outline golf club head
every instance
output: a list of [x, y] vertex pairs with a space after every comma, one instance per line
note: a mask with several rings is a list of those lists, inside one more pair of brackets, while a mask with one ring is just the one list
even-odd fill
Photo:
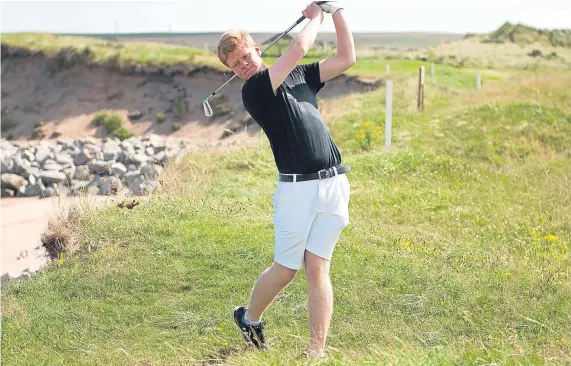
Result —
[[207, 99], [203, 102], [203, 106], [204, 110], [206, 116], [209, 117], [213, 116], [213, 111], [209, 103], [209, 100]]

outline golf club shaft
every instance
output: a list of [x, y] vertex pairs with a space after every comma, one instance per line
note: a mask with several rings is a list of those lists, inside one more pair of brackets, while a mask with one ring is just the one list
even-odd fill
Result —
[[[296, 26], [304, 20], [305, 18], [306, 17], [302, 16], [284, 32], [262, 51], [262, 55], [271, 47], [288, 33]], [[234, 74], [231, 78], [215, 91], [205, 100], [207, 100], [211, 99], [215, 94], [223, 88], [229, 83], [236, 77], [237, 77], [237, 74]]]
[[[262, 55], [271, 47], [288, 33], [305, 19], [306, 19], [305, 16], [302, 16], [293, 24], [277, 38], [261, 52]], [[214, 95], [229, 83], [238, 75], [234, 74], [231, 78], [215, 91], [205, 100], [205, 102], [212, 98]], [[317, 1], [318, 6], [326, 1]]]

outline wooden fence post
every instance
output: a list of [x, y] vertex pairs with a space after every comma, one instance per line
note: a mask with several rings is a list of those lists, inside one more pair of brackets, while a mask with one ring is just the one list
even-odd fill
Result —
[[424, 105], [424, 92], [425, 74], [425, 70], [424, 66], [421, 66], [419, 72], [419, 79], [418, 100], [418, 109], [419, 111], [423, 111]]
[[386, 82], [386, 109], [385, 132], [385, 148], [388, 152], [391, 148], [392, 132], [392, 98], [393, 82], [390, 80]]

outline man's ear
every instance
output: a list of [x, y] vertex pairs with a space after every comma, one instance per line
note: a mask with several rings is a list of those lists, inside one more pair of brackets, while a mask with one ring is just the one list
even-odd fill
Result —
[[259, 46], [257, 45], [255, 45], [255, 49], [259, 57], [260, 56], [261, 58], [261, 50]]

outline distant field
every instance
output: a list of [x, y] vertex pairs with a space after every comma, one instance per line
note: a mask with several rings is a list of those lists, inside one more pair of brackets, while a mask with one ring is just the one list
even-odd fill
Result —
[[[442, 40], [449, 42], [463, 38], [464, 34], [438, 33], [353, 33], [357, 49], [362, 51], [386, 48], [392, 48], [401, 50], [411, 48], [420, 48], [431, 45], [438, 45]], [[209, 51], [213, 51], [218, 40], [223, 32], [215, 32], [213, 33], [144, 33], [120, 34], [117, 36], [114, 34], [76, 34], [73, 36], [82, 36], [99, 38], [109, 40], [130, 41], [149, 41], [163, 43], [189, 46], [190, 47], [203, 49], [206, 47]], [[336, 38], [335, 33], [320, 33], [317, 38], [317, 42], [323, 42], [334, 43]], [[256, 42], [261, 43], [275, 35], [275, 33], [251, 33], [252, 36]]]

